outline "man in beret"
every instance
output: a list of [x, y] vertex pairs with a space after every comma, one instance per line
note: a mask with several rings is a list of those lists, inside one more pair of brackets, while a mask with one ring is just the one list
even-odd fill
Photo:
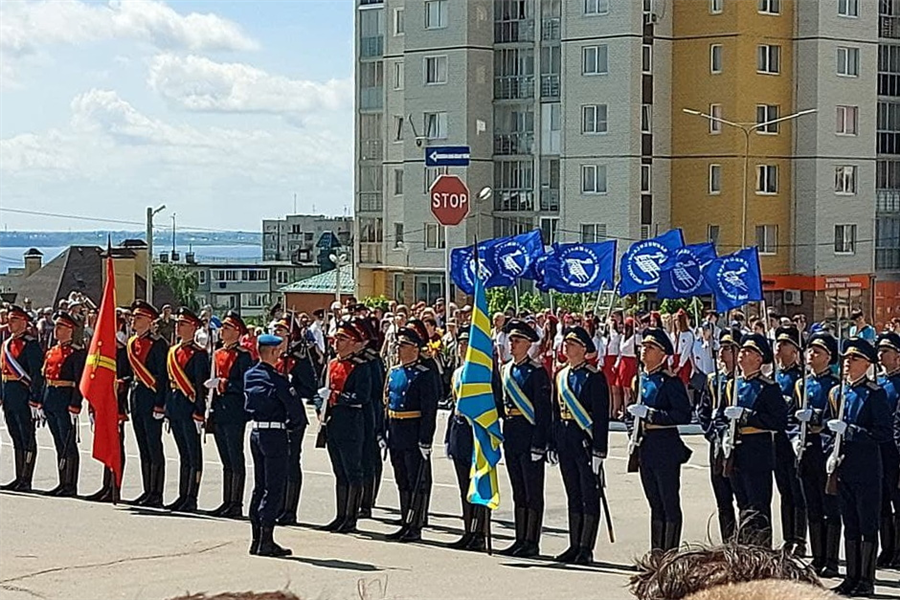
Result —
[[[900, 413], [897, 409], [900, 392], [900, 332], [886, 332], [879, 336], [877, 342], [878, 358], [884, 373], [877, 378], [877, 383], [886, 393], [890, 412], [894, 415], [893, 438], [890, 442], [882, 445], [882, 458], [884, 470], [884, 477], [882, 503], [882, 553], [879, 557], [879, 566], [889, 566], [893, 568], [900, 568], [900, 488], [898, 484], [900, 464], [900, 453], [896, 442], [900, 439]], [[891, 548], [884, 541], [890, 539], [893, 543]]]
[[626, 409], [634, 418], [633, 427], [639, 427], [640, 444], [634, 451], [639, 453], [639, 468], [643, 489], [651, 510], [651, 550], [666, 551], [680, 546], [683, 521], [680, 498], [680, 480], [681, 466], [690, 458], [690, 451], [681, 440], [678, 425], [689, 424], [691, 419], [691, 407], [686, 388], [681, 379], [666, 370], [667, 361], [675, 352], [667, 332], [659, 328], [649, 327], [642, 334], [640, 354], [644, 372], [631, 382], [637, 401]]
[[167, 365], [169, 376], [169, 392], [167, 396], [165, 409], [178, 450], [180, 463], [179, 494], [175, 501], [165, 507], [170, 510], [185, 512], [197, 511], [197, 500], [203, 467], [201, 437], [206, 416], [206, 388], [204, 384], [210, 376], [210, 357], [206, 350], [195, 342], [195, 333], [205, 324], [191, 311], [183, 306], [177, 312], [176, 331], [179, 343], [168, 350]]
[[35, 435], [35, 422], [45, 419], [40, 406], [41, 393], [43, 386], [42, 361], [42, 351], [38, 341], [27, 331], [31, 322], [29, 314], [20, 306], [14, 305], [9, 308], [7, 325], [9, 336], [0, 347], [0, 371], [2, 375], [2, 388], [3, 412], [14, 449], [15, 479], [4, 485], [0, 489], [31, 492], [37, 449]]
[[231, 310], [225, 314], [219, 333], [222, 345], [213, 355], [215, 376], [206, 381], [204, 385], [213, 394], [210, 412], [210, 425], [223, 468], [223, 503], [210, 514], [229, 518], [241, 518], [242, 512], [246, 473], [246, 463], [244, 453], [245, 430], [248, 416], [244, 408], [244, 374], [254, 364], [250, 352], [240, 344], [242, 338], [249, 331], [238, 312]]
[[872, 343], [862, 338], [845, 339], [843, 351], [843, 381], [840, 388], [831, 389], [830, 400], [838, 416], [826, 422], [828, 427], [841, 440], [839, 461], [835, 471], [844, 529], [846, 572], [844, 579], [833, 591], [850, 596], [866, 596], [874, 594], [874, 588], [883, 474], [880, 445], [891, 438], [890, 413], [885, 391], [867, 376], [868, 369], [878, 361], [877, 353]]
[[589, 564], [593, 561], [593, 552], [599, 527], [600, 511], [599, 475], [608, 450], [609, 412], [609, 391], [604, 375], [586, 361], [586, 355], [596, 352], [596, 348], [588, 332], [580, 327], [571, 327], [564, 333], [563, 344], [567, 363], [557, 374], [553, 390], [555, 395], [554, 409], [555, 425], [553, 436], [553, 448], [557, 454], [567, 498], [569, 533], [569, 547], [553, 560], [564, 563]]
[[727, 406], [723, 406], [716, 417], [718, 427], [726, 432], [723, 442], [723, 451], [733, 448], [726, 459], [725, 474], [730, 477], [739, 508], [738, 541], [772, 547], [771, 511], [774, 462], [774, 432], [786, 430], [788, 408], [776, 383], [762, 374], [762, 367], [772, 363], [773, 356], [767, 337], [761, 333], [751, 333], [743, 336], [738, 356], [740, 372], [733, 385], [726, 390]]
[[[810, 335], [807, 341], [806, 360], [809, 372], [804, 380], [797, 382], [794, 394], [796, 409], [794, 416], [799, 424], [790, 431], [791, 440], [799, 458], [798, 471], [800, 477], [809, 520], [809, 535], [813, 567], [821, 577], [837, 577], [841, 530], [840, 508], [837, 497], [825, 493], [827, 477], [825, 466], [829, 447], [832, 441], [830, 433], [824, 424], [835, 415], [827, 399], [832, 389], [841, 384], [830, 368], [838, 363], [839, 357], [837, 340], [828, 332], [818, 331]], [[804, 427], [806, 431], [803, 449], [799, 450], [802, 440], [801, 432]]]

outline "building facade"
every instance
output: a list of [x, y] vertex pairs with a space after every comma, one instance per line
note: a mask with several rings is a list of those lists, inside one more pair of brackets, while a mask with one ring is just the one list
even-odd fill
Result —
[[353, 217], [332, 217], [321, 215], [288, 215], [283, 219], [263, 219], [262, 227], [263, 261], [288, 261], [300, 264], [312, 264], [318, 262], [317, 244], [325, 233], [332, 233], [343, 246], [352, 247]]
[[196, 274], [199, 284], [195, 295], [201, 307], [210, 304], [218, 315], [230, 309], [238, 310], [244, 317], [266, 316], [270, 308], [281, 301], [281, 288], [297, 280], [319, 273], [318, 265], [301, 266], [289, 261], [217, 261], [199, 263], [195, 262], [183, 264], [186, 268]]

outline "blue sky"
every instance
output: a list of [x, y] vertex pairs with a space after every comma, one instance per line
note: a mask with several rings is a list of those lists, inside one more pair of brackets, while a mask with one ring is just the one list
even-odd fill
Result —
[[102, 229], [100, 223], [10, 212], [20, 210], [141, 221], [147, 205], [165, 203], [183, 225], [258, 230], [262, 219], [290, 212], [296, 192], [300, 211], [339, 214], [352, 208], [352, 132], [353, 0], [182, 1], [134, 0], [94, 1], [64, 0], [5, 0], [0, 6], [0, 227], [11, 229]]

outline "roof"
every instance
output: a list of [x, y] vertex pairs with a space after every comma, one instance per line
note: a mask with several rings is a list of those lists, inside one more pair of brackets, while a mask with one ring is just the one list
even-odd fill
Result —
[[[279, 289], [280, 292], [287, 293], [334, 293], [336, 286], [336, 277], [337, 269], [333, 269], [298, 281]], [[340, 293], [349, 295], [355, 293], [356, 284], [353, 278], [352, 265], [346, 265], [340, 268], [340, 278], [341, 288]]]
[[28, 297], [34, 306], [40, 307], [55, 306], [60, 298], [65, 297], [72, 291], [79, 291], [98, 303], [102, 294], [102, 279], [103, 275], [102, 252], [100, 246], [71, 246], [29, 276], [21, 279], [15, 287], [18, 302]]

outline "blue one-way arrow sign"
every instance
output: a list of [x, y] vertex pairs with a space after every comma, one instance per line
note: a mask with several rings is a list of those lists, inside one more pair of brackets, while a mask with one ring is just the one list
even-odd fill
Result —
[[468, 166], [470, 161], [470, 148], [467, 146], [445, 146], [443, 147], [427, 147], [425, 150], [425, 160], [426, 166], [432, 167], [447, 166]]

